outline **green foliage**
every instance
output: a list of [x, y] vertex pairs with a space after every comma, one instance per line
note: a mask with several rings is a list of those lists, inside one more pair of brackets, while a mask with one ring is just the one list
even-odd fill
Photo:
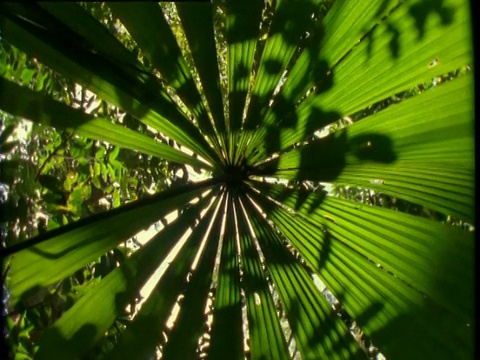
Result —
[[[11, 355], [43, 359], [102, 358], [231, 359], [343, 359], [358, 358], [467, 359], [473, 357], [474, 191], [474, 131], [472, 56], [469, 6], [465, 0], [358, 0], [242, 1], [227, 0], [208, 3], [38, 3], [31, 5], [4, 2], [0, 6], [0, 85], [2, 180], [5, 191], [1, 218], [9, 230], [1, 252], [8, 293], [7, 326]], [[28, 124], [29, 119], [27, 142], [18, 136], [19, 129]], [[150, 239], [137, 241], [146, 228]]]
[[[33, 125], [2, 112], [2, 133], [0, 141], [2, 145], [1, 182], [7, 192], [7, 199], [1, 203], [3, 240], [6, 247], [35, 235], [140, 198], [152, 191], [166, 187], [168, 165], [162, 160], [119, 148], [106, 143], [81, 137], [69, 131], [57, 131], [53, 128], [39, 124]], [[116, 267], [118, 256], [129, 249], [121, 246], [76, 273], [82, 276], [67, 277], [48, 292], [39, 291], [13, 310], [6, 327], [13, 333], [8, 339], [14, 353], [32, 356], [37, 348], [33, 346], [42, 330], [48, 327], [89, 289]], [[7, 43], [2, 41], [0, 52], [3, 57], [2, 75], [28, 87], [50, 95], [57, 99], [79, 104], [81, 108], [90, 108], [92, 113], [99, 117], [105, 114], [113, 121], [120, 121], [120, 114], [126, 126], [137, 126], [136, 131], [144, 132], [148, 130], [128, 121], [129, 116], [112, 110], [105, 101], [97, 101], [92, 93], [87, 99], [85, 89], [78, 94], [79, 88], [54, 72]], [[47, 86], [43, 86], [45, 78], [49, 80]]]

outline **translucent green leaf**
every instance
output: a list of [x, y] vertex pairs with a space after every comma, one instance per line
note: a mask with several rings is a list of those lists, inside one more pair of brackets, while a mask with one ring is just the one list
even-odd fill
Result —
[[249, 205], [249, 213], [254, 214], [252, 221], [256, 235], [261, 243], [267, 268], [273, 279], [298, 347], [303, 357], [308, 358], [335, 358], [342, 359], [365, 358], [365, 355], [355, 342], [342, 320], [335, 315], [330, 305], [313, 282], [311, 277], [284, 246], [281, 239], [268, 225], [265, 220], [260, 218], [254, 209]]
[[173, 148], [127, 128], [113, 124], [106, 119], [90, 116], [77, 109], [74, 109], [54, 100], [48, 96], [35, 92], [0, 77], [0, 105], [5, 111], [43, 124], [50, 125], [58, 129], [71, 129], [84, 136], [107, 141], [112, 144], [129, 149], [136, 150], [165, 159], [181, 162], [189, 163], [193, 165], [203, 167], [208, 165], [195, 158]]
[[[11, 301], [14, 303], [42, 287], [50, 285], [65, 278], [82, 266], [98, 257], [114, 246], [127, 239], [158, 220], [193, 196], [205, 190], [203, 183], [197, 185], [187, 185], [184, 189], [179, 188], [142, 200], [124, 206], [106, 213], [98, 214], [44, 234], [13, 247], [2, 250], [2, 257], [15, 252], [11, 259], [10, 281], [9, 285], [12, 292]], [[37, 270], [41, 268], [41, 273]]]
[[[277, 142], [274, 148], [269, 148], [260, 143], [259, 156], [267, 149], [267, 155], [310, 137], [315, 131], [332, 122], [366, 108], [393, 95], [430, 81], [435, 77], [461, 68], [472, 63], [471, 38], [467, 3], [460, 0], [449, 0], [437, 5], [415, 1], [402, 3], [391, 12], [384, 21], [364, 36], [359, 44], [353, 47], [337, 65], [326, 63], [321, 70], [324, 74], [323, 79], [316, 82], [317, 89], [288, 116], [286, 105], [292, 105], [291, 101], [278, 102], [264, 120], [269, 125], [254, 134], [259, 141]], [[329, 53], [330, 47], [319, 49], [321, 53]], [[358, 18], [364, 13], [355, 13]]]
[[108, 158], [111, 163], [113, 159], [114, 160], [115, 160], [119, 153], [120, 149], [119, 147], [115, 147], [112, 151], [111, 153], [110, 151]]
[[[289, 239], [337, 298], [341, 301], [347, 311], [388, 357], [390, 353], [400, 356], [409, 354], [412, 350], [404, 347], [397, 339], [401, 337], [410, 343], [419, 345], [423, 341], [437, 345], [433, 347], [415, 348], [419, 357], [454, 356], [460, 352], [462, 357], [467, 357], [473, 346], [471, 334], [467, 324], [473, 322], [471, 297], [473, 282], [468, 274], [472, 274], [473, 258], [470, 250], [473, 244], [471, 235], [462, 236], [461, 245], [454, 241], [462, 233], [456, 229], [448, 229], [445, 225], [426, 220], [421, 226], [420, 219], [379, 208], [378, 215], [390, 220], [375, 228], [373, 219], [367, 222], [350, 218], [358, 205], [352, 203], [353, 211], [343, 219], [327, 205], [329, 200], [313, 196], [310, 202], [303, 196], [292, 196], [291, 191], [283, 191], [280, 197], [285, 203], [291, 201], [298, 213], [307, 215], [292, 217], [286, 209], [273, 206], [260, 197], [255, 195], [255, 201], [259, 201], [281, 232]], [[462, 288], [460, 297], [457, 293], [448, 294], [449, 290], [442, 281], [448, 281]], [[343, 224], [349, 228], [348, 237], [337, 235], [337, 229]], [[375, 250], [361, 251], [368, 248], [377, 235], [379, 240]], [[409, 267], [414, 273], [413, 278], [401, 277]], [[423, 288], [416, 288], [421, 280], [421, 272], [426, 272]], [[456, 341], [445, 343], [441, 339], [446, 333]], [[355, 243], [355, 232], [362, 233], [362, 239]], [[402, 217], [415, 223], [401, 225]], [[447, 270], [451, 260], [456, 275]], [[427, 332], [431, 326], [443, 330], [438, 332]], [[424, 232], [435, 232], [436, 235], [420, 235]], [[317, 213], [324, 218], [315, 223]], [[449, 231], [457, 232], [457, 236], [448, 235]], [[445, 236], [437, 240], [442, 232], [442, 226]], [[412, 226], [418, 226], [417, 234], [411, 232], [417, 230]], [[436, 241], [435, 245], [429, 245], [429, 241]], [[440, 249], [432, 252], [432, 247]], [[464, 248], [457, 252], [459, 246]]]
[[199, 74], [204, 92], [212, 115], [215, 123], [216, 130], [225, 143], [225, 123], [222, 94], [220, 88], [219, 72], [216, 51], [214, 33], [214, 28], [212, 16], [213, 10], [212, 4], [199, 2], [195, 3], [189, 3], [177, 2], [176, 7], [182, 23], [197, 70]]
[[287, 344], [285, 340], [280, 321], [278, 317], [273, 298], [269, 290], [269, 286], [266, 275], [260, 260], [259, 254], [254, 244], [254, 240], [250, 233], [249, 226], [239, 202], [236, 202], [237, 225], [241, 232], [240, 239], [240, 246], [242, 269], [242, 288], [245, 294], [245, 299], [248, 319], [250, 340], [249, 345], [252, 358], [257, 359], [267, 358], [276, 359], [285, 359], [289, 357]]
[[[44, 335], [40, 341], [40, 350], [36, 355], [40, 359], [62, 358], [67, 350], [69, 356], [83, 356], [95, 342], [99, 340], [112, 324], [116, 318], [124, 315], [125, 309], [129, 303], [133, 302], [141, 287], [148, 279], [165, 258], [188, 228], [190, 223], [198, 217], [200, 212], [211, 198], [206, 198], [184, 213], [166, 228], [155, 236], [143, 247], [137, 251], [118, 268], [113, 271], [94, 288], [83, 297], [48, 331]], [[91, 329], [90, 336], [84, 335], [85, 323]]]
[[245, 104], [253, 67], [253, 62], [259, 34], [259, 29], [261, 18], [261, 13], [263, 5], [261, 1], [251, 0], [239, 2], [232, 0], [226, 2], [226, 38], [228, 45], [227, 51], [228, 67], [228, 87], [229, 113], [227, 127], [229, 134], [229, 145], [227, 149], [230, 154], [229, 162], [234, 162], [236, 149], [238, 145], [237, 140], [242, 120]]
[[213, 143], [217, 142], [211, 121], [202, 102], [189, 68], [175, 39], [174, 35], [163, 14], [160, 5], [152, 2], [133, 3], [121, 2], [112, 2], [108, 4], [114, 15], [118, 17], [126, 27], [131, 35], [155, 68], [159, 70], [165, 80], [176, 89], [178, 94], [196, 117], [200, 129], [210, 138]]
[[[222, 225], [224, 219], [218, 212], [215, 217], [215, 222], [209, 235], [208, 241], [196, 267], [193, 270], [191, 278], [185, 291], [179, 315], [175, 321], [175, 325], [169, 334], [167, 343], [165, 344], [163, 356], [167, 359], [184, 358], [184, 359], [196, 357], [197, 352], [198, 340], [203, 333], [205, 324], [207, 319], [204, 313], [210, 290], [218, 247], [217, 239], [219, 239]], [[222, 198], [220, 208], [225, 208], [225, 202]]]
[[[92, 139], [89, 143], [65, 141], [58, 134], [28, 160], [15, 161], [17, 147], [6, 143], [7, 157], [2, 163], [1, 180], [15, 191], [2, 206], [2, 218], [11, 221], [10, 235], [19, 230], [20, 239], [31, 229], [27, 219], [37, 211], [58, 212], [59, 192], [66, 184], [68, 202], [48, 225], [57, 229], [25, 241], [8, 241], [0, 254], [9, 270], [6, 280], [11, 304], [21, 320], [10, 323], [10, 340], [21, 331], [21, 343], [12, 355], [45, 358], [149, 358], [180, 359], [202, 358], [221, 359], [332, 359], [371, 358], [406, 359], [469, 359], [473, 357], [474, 297], [474, 130], [471, 17], [465, 0], [303, 0], [231, 1], [168, 5], [153, 3], [0, 3], [0, 108], [14, 116], [33, 120], [35, 128], [47, 125]], [[31, 204], [24, 193], [36, 172], [36, 161], [63, 144], [77, 164], [90, 161], [77, 176], [39, 181], [48, 188], [43, 204]], [[81, 215], [82, 203], [92, 201], [92, 186], [104, 192], [115, 206], [127, 201], [132, 187], [159, 191], [155, 195], [58, 228]], [[160, 220], [164, 227], [148, 244], [128, 255], [119, 244]], [[150, 184], [140, 173], [135, 178], [124, 175], [131, 166], [120, 147], [147, 154], [145, 171], [155, 176], [157, 183]], [[20, 312], [42, 297], [46, 287], [67, 281], [49, 294], [35, 316], [47, 319], [48, 329], [27, 328], [29, 319]], [[152, 293], [132, 317], [124, 311], [158, 267], [164, 270]], [[97, 107], [89, 115], [71, 98], [78, 86], [95, 94], [87, 108]], [[74, 305], [59, 317], [50, 299], [63, 299], [63, 292], [74, 292]], [[96, 261], [93, 280], [89, 286], [71, 287], [69, 276], [82, 281], [93, 273], [84, 266]], [[51, 175], [55, 165], [50, 160], [40, 173]], [[186, 170], [183, 187], [172, 175]], [[94, 143], [110, 143], [114, 148], [93, 148]], [[165, 219], [173, 211], [179, 212], [176, 220]], [[181, 56], [191, 53], [193, 62]]]
[[[66, 27], [70, 20], [66, 19], [62, 24], [53, 16], [40, 8], [26, 7], [20, 4], [9, 3], [2, 5], [2, 13], [1, 30], [15, 45], [27, 52], [35, 55], [43, 62], [56, 70], [68, 75], [104, 99], [127, 111], [146, 124], [158, 129], [210, 160], [215, 159], [216, 155], [195, 127], [175, 105], [155, 76], [143, 70], [141, 65], [131, 62], [131, 57], [118, 58], [116, 53], [105, 54], [102, 42], [94, 42], [91, 36], [85, 39], [83, 34], [74, 32], [82, 27], [76, 26], [73, 30]], [[62, 35], [51, 37], [51, 32]], [[98, 22], [96, 27], [103, 27]], [[79, 9], [79, 13], [85, 10]]]
[[194, 229], [191, 235], [167, 268], [150, 296], [125, 332], [123, 332], [119, 341], [111, 352], [107, 354], [106, 358], [111, 359], [118, 359], [119, 357], [136, 358], [134, 357], [144, 358], [155, 354], [155, 350], [156, 346], [162, 337], [162, 331], [169, 316], [175, 302], [186, 284], [188, 274], [191, 268], [192, 263], [199, 251], [200, 246], [208, 228], [211, 223], [214, 212], [211, 207], [209, 212]]
[[[474, 146], [473, 117], [473, 95], [471, 73], [437, 87], [423, 94], [415, 96], [335, 133], [328, 137], [311, 141], [308, 145], [298, 148], [279, 157], [275, 175], [288, 179], [323, 181], [330, 181], [351, 186], [359, 186], [406, 199], [445, 213], [461, 217], [473, 222], [473, 186], [474, 168], [472, 155]], [[324, 152], [328, 149], [333, 153], [327, 157], [319, 158], [317, 154]]]
[[276, 10], [271, 24], [269, 29], [269, 33], [259, 63], [258, 72], [255, 78], [255, 84], [252, 90], [252, 96], [245, 126], [253, 129], [260, 121], [263, 117], [259, 116], [268, 103], [290, 60], [294, 54], [306, 33], [314, 37], [318, 27], [316, 19], [311, 15], [318, 11], [321, 1], [316, 0], [314, 1], [303, 1], [297, 2], [281, 1]]
[[215, 358], [243, 359], [244, 353], [242, 335], [242, 309], [240, 289], [240, 277], [236, 245], [236, 235], [233, 207], [233, 203], [231, 199], [227, 199], [225, 232], [221, 244], [220, 264], [216, 281], [215, 298], [213, 316], [214, 321], [211, 332], [210, 348], [208, 350], [208, 357]]
[[289, 73], [281, 95], [290, 101], [295, 102], [306, 93], [309, 88], [325, 80], [327, 70], [334, 65], [369, 31], [381, 21], [393, 8], [399, 4], [399, 0], [373, 0], [368, 2], [349, 0], [335, 1], [330, 9], [324, 17], [318, 21], [314, 30], [309, 32], [305, 48]]
[[394, 11], [369, 35], [334, 69], [333, 76], [334, 82], [342, 85], [342, 90], [336, 85], [313, 100], [314, 106], [325, 106], [329, 109], [334, 109], [345, 115], [350, 114], [402, 90], [407, 90], [418, 84], [429, 81], [435, 76], [458, 69], [472, 63], [471, 38], [467, 3], [460, 0], [447, 0], [435, 5], [416, 0], [403, 3]]

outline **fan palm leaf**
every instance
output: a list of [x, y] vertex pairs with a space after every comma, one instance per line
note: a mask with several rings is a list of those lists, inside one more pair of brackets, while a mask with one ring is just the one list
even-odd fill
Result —
[[[0, 36], [19, 48], [175, 142], [175, 148], [105, 119], [96, 117], [1, 77], [0, 82], [0, 108], [14, 115], [167, 160], [205, 170], [210, 179], [179, 186], [68, 225], [0, 251], [11, 267], [8, 280], [14, 305], [39, 289], [56, 283], [174, 211], [179, 215], [78, 301], [39, 338], [38, 359], [67, 359], [90, 357], [138, 359], [151, 358], [159, 347], [165, 359], [192, 359], [206, 353], [210, 359], [287, 359], [296, 356], [306, 359], [369, 358], [365, 346], [354, 337], [344, 318], [351, 319], [388, 359], [467, 359], [473, 355], [473, 232], [430, 218], [334, 196], [329, 187], [359, 187], [473, 224], [474, 134], [473, 90], [472, 59], [469, 7], [465, 0], [291, 1], [230, 1], [175, 4], [185, 42], [182, 46], [158, 3], [106, 3], [114, 18], [124, 25], [142, 56], [138, 57], [83, 8], [76, 3], [0, 4]], [[95, 353], [106, 334], [159, 266], [165, 270], [150, 295], [119, 336], [101, 355]], [[222, 38], [226, 49], [226, 75], [219, 62]], [[173, 325], [166, 325], [175, 306], [180, 308]], [[199, 339], [208, 339], [208, 346], [200, 348]], [[325, 294], [336, 298], [334, 307]], [[183, 57], [187, 48], [191, 61]]]

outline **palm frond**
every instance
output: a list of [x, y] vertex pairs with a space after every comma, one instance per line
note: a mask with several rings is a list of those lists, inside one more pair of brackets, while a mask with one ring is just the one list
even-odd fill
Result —
[[[7, 280], [12, 304], [17, 306], [39, 290], [56, 284], [162, 219], [166, 226], [95, 285], [39, 337], [36, 359], [84, 358], [173, 359], [209, 358], [214, 359], [345, 359], [374, 357], [369, 348], [375, 348], [389, 359], [469, 359], [473, 354], [474, 295], [474, 232], [435, 219], [336, 196], [329, 189], [335, 186], [357, 188], [415, 204], [424, 210], [474, 223], [474, 125], [472, 51], [469, 6], [465, 0], [359, 1], [355, 0], [247, 1], [226, 0], [209, 3], [176, 3], [176, 15], [180, 23], [173, 26], [164, 7], [156, 3], [104, 3], [119, 31], [115, 35], [78, 3], [0, 4], [0, 37], [160, 134], [165, 141], [134, 131], [121, 122], [92, 115], [59, 99], [16, 83], [13, 79], [0, 78], [0, 108], [12, 115], [179, 164], [202, 170], [210, 179], [171, 188], [1, 249], [2, 260], [10, 267]], [[136, 306], [141, 288], [161, 269], [161, 275], [149, 296]], [[227, 74], [223, 74], [217, 50], [224, 43]], [[361, 331], [368, 340], [360, 340], [353, 329]], [[175, 220], [164, 220], [175, 211]], [[187, 50], [192, 60], [182, 57]]]

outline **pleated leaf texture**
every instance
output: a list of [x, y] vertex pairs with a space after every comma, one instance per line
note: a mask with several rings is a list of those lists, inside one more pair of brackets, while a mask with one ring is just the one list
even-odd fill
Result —
[[[474, 346], [474, 232], [442, 221], [334, 195], [335, 187], [366, 189], [474, 224], [474, 112], [473, 73], [469, 70], [473, 62], [469, 3], [464, 0], [301, 0], [297, 1], [229, 0], [220, 2], [177, 2], [175, 8], [186, 42], [180, 47], [162, 6], [153, 2], [106, 2], [113, 16], [124, 26], [150, 66], [143, 63], [83, 7], [75, 3], [1, 3], [0, 28], [2, 38], [142, 122], [179, 146], [171, 146], [100, 117], [95, 117], [7, 79], [0, 79], [0, 108], [7, 113], [118, 146], [203, 171], [205, 179], [178, 186], [51, 231], [1, 251], [9, 265], [8, 284], [13, 305], [42, 288], [57, 283], [174, 211], [179, 215], [71, 307], [38, 339], [37, 359], [151, 359], [160, 351], [163, 359], [193, 359], [205, 356], [209, 359], [369, 359], [368, 349], [352, 333], [347, 317], [387, 359], [472, 359]], [[166, 269], [150, 295], [110, 348], [103, 354], [91, 352], [159, 267]], [[166, 325], [175, 306], [180, 309], [173, 324]], [[199, 350], [199, 338], [208, 339], [208, 344]], [[326, 293], [338, 300], [334, 308]], [[436, 80], [436, 85], [413, 91]]]

